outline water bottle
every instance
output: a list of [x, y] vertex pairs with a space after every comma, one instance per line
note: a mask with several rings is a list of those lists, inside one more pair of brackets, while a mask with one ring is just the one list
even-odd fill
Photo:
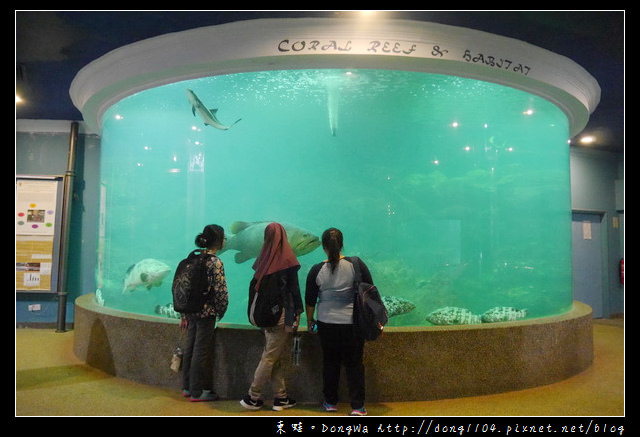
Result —
[[292, 361], [293, 365], [298, 366], [300, 365], [301, 348], [300, 345], [300, 336], [301, 335], [297, 334], [293, 336], [292, 355]]
[[183, 353], [180, 347], [177, 347], [174, 351], [173, 355], [172, 356], [170, 365], [170, 369], [175, 372], [179, 372], [181, 368], [182, 360]]

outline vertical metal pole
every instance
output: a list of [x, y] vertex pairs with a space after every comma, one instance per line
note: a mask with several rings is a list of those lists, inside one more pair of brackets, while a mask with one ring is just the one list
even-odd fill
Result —
[[68, 249], [69, 241], [69, 232], [72, 206], [73, 186], [75, 174], [75, 169], [76, 148], [78, 132], [78, 122], [72, 122], [70, 132], [69, 148], [67, 169], [64, 176], [64, 183], [60, 245], [58, 275], [58, 284], [57, 289], [58, 299], [57, 332], [66, 332], [66, 312], [67, 294], [66, 290]]

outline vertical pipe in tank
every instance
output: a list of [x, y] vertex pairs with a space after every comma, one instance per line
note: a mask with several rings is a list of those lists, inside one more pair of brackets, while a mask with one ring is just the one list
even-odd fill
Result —
[[332, 136], [337, 136], [338, 125], [339, 107], [339, 91], [337, 82], [335, 80], [327, 82], [327, 100], [328, 118], [330, 131]]
[[190, 144], [188, 147], [188, 154], [187, 183], [186, 200], [187, 204], [185, 210], [187, 215], [186, 219], [187, 231], [185, 235], [188, 245], [192, 245], [194, 236], [208, 223], [204, 223], [205, 219], [204, 210], [205, 212], [205, 157], [204, 146], [197, 144]]

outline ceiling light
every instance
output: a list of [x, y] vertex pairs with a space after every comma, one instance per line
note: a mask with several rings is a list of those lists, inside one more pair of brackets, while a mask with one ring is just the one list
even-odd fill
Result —
[[30, 88], [29, 84], [27, 80], [26, 70], [23, 64], [16, 64], [16, 81], [15, 86], [16, 100], [16, 104], [21, 104], [26, 103], [25, 96], [29, 96]]
[[588, 135], [581, 138], [580, 138], [579, 142], [582, 144], [591, 144], [595, 142], [596, 138], [593, 136]]

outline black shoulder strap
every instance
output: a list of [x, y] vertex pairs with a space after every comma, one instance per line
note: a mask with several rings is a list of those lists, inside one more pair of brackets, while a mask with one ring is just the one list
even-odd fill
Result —
[[358, 285], [361, 281], [362, 283], [362, 278], [360, 270], [360, 265], [359, 267], [360, 262], [359, 258], [355, 256], [351, 256], [353, 257], [349, 257], [349, 259], [353, 266], [355, 274], [354, 278], [354, 282]]

